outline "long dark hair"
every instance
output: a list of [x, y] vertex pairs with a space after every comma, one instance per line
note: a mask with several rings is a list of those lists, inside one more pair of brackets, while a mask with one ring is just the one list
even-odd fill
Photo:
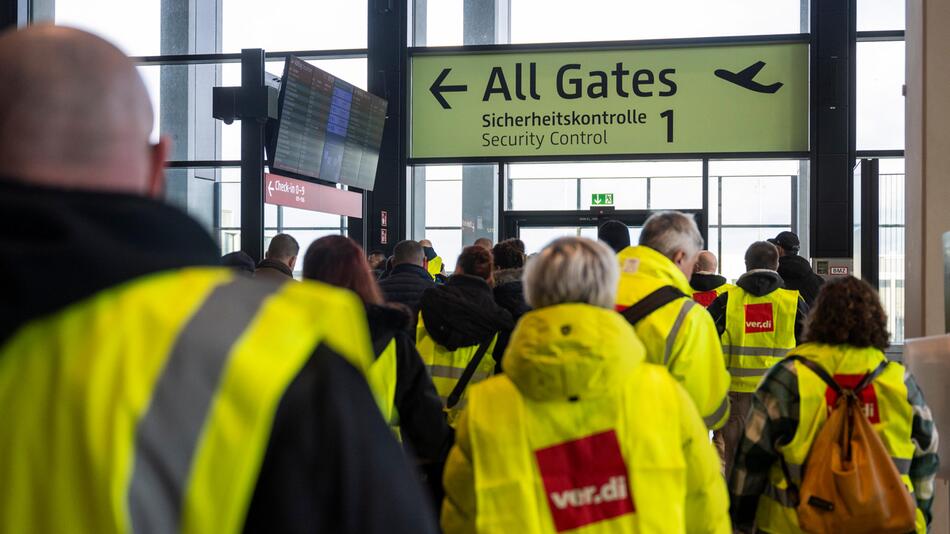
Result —
[[323, 237], [313, 242], [309, 247], [304, 257], [303, 274], [304, 279], [314, 280], [351, 290], [356, 293], [365, 304], [381, 305], [385, 301], [362, 249], [355, 241], [345, 236], [333, 235]]
[[868, 283], [850, 276], [829, 280], [823, 286], [807, 319], [804, 337], [806, 341], [836, 345], [846, 344], [858, 347], [875, 347], [884, 351], [889, 345], [889, 333], [887, 329], [887, 318], [877, 293]]

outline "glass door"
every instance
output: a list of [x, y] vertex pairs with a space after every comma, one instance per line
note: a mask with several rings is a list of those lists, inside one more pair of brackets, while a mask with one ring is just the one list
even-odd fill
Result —
[[[504, 238], [516, 237], [524, 241], [527, 254], [536, 253], [553, 240], [565, 236], [580, 236], [597, 240], [597, 228], [606, 220], [619, 220], [630, 228], [631, 243], [636, 244], [639, 239], [640, 232], [646, 220], [655, 211], [647, 210], [625, 210], [599, 209], [595, 208], [588, 211], [540, 211], [508, 212], [504, 213], [505, 225]], [[702, 210], [682, 209], [681, 212], [693, 214], [705, 240], [706, 223]]]

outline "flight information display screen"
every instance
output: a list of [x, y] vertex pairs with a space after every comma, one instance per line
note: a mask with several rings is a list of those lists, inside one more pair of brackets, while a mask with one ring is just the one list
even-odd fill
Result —
[[367, 190], [373, 190], [387, 106], [387, 102], [295, 57], [291, 57], [286, 61], [279, 102], [279, 121], [271, 165], [272, 172], [339, 183]]

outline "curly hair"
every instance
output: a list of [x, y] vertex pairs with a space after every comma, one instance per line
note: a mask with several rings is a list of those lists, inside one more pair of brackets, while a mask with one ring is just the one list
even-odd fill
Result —
[[887, 330], [887, 316], [883, 309], [877, 293], [868, 283], [850, 276], [825, 282], [807, 319], [804, 338], [806, 342], [815, 342], [835, 345], [846, 344], [858, 347], [874, 347], [884, 351], [889, 345], [890, 334]]
[[495, 245], [492, 250], [493, 257], [496, 269], [511, 269], [524, 267], [525, 260], [525, 256], [523, 252], [517, 248], [517, 244], [510, 240], [507, 240]]

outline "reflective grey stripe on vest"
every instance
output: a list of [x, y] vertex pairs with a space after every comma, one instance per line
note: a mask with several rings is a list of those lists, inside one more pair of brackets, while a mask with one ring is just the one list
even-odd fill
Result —
[[[459, 368], [450, 366], [438, 365], [430, 365], [429, 367], [430, 376], [451, 379], [457, 379], [461, 377], [464, 372], [465, 368]], [[472, 376], [470, 383], [474, 383], [488, 378], [490, 375], [484, 371], [476, 371]]]
[[723, 416], [724, 416], [730, 405], [728, 396], [723, 399], [723, 400], [719, 407], [714, 413], [708, 416], [704, 417], [704, 422], [707, 427], [711, 427], [721, 420]]
[[691, 299], [683, 299], [683, 304], [666, 339], [665, 352], [663, 361], [664, 365], [668, 365], [670, 360], [673, 349], [673, 346], [687, 314], [697, 303]]
[[786, 356], [791, 349], [770, 348], [764, 347], [747, 347], [731, 345], [723, 345], [723, 353], [727, 355], [748, 356], [764, 356], [769, 357], [782, 358]]
[[728, 370], [729, 374], [734, 377], [759, 377], [763, 376], [768, 372], [769, 368], [747, 368], [729, 367]]
[[233, 346], [257, 314], [264, 300], [278, 290], [283, 283], [239, 278], [215, 288], [180, 333], [155, 385], [150, 402], [136, 429], [133, 471], [128, 492], [128, 501], [132, 530], [135, 534], [149, 534], [177, 533], [181, 526], [183, 499], [194, 453], [222, 374]]

